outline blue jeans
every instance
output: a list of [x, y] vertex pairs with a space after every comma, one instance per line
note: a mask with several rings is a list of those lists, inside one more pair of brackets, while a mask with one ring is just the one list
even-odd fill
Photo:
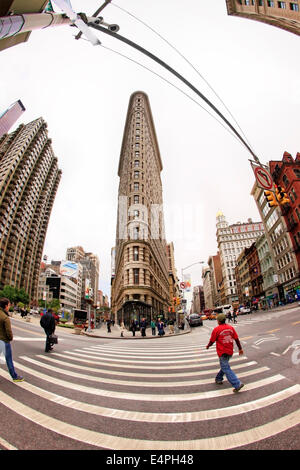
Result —
[[14, 366], [12, 356], [12, 352], [11, 345], [9, 342], [7, 343], [1, 340], [1, 348], [5, 356], [7, 367], [12, 379], [16, 379], [18, 375], [17, 374], [14, 368]]
[[225, 375], [227, 379], [234, 388], [235, 388], [239, 387], [241, 383], [240, 381], [235, 374], [231, 369], [229, 363], [231, 356], [226, 354], [223, 354], [223, 355], [219, 357], [220, 365], [221, 368], [217, 375], [215, 380], [218, 381], [222, 381], [225, 373]]

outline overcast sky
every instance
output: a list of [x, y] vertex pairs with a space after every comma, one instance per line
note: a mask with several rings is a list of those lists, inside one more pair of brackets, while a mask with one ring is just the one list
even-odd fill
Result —
[[[78, 30], [67, 26], [32, 32], [28, 42], [0, 52], [0, 112], [20, 98], [27, 110], [17, 124], [26, 123], [41, 116], [46, 120], [53, 148], [63, 173], [51, 215], [44, 250], [49, 260], [64, 259], [68, 247], [80, 245], [87, 251], [97, 254], [100, 261], [100, 289], [110, 295], [111, 248], [115, 243], [119, 178], [117, 174], [121, 144], [129, 98], [133, 92], [140, 90], [148, 95], [151, 107], [163, 164], [162, 176], [166, 239], [175, 245], [175, 260], [179, 277], [182, 268], [201, 260], [207, 262], [209, 256], [217, 253], [216, 232], [216, 212], [222, 210], [229, 224], [246, 221], [250, 217], [255, 221], [259, 221], [259, 214], [250, 192], [255, 181], [249, 160], [252, 156], [243, 145], [197, 104], [158, 76], [130, 61], [102, 47], [111, 48], [141, 63], [174, 84], [207, 109], [198, 97], [177, 79], [149, 59], [117, 40], [94, 30], [103, 46], [93, 46], [84, 39], [77, 41], [73, 37]], [[101, 14], [106, 22], [118, 24], [122, 35], [142, 45], [178, 71], [212, 101], [237, 129], [237, 125], [208, 86], [191, 67], [155, 34], [115, 5], [122, 7], [157, 31], [184, 55], [217, 92], [238, 122], [261, 163], [281, 159], [285, 150], [295, 156], [300, 151], [299, 124], [300, 37], [268, 25], [227, 15], [225, 0], [210, 1], [202, 0], [114, 0]], [[72, 0], [73, 10], [91, 15], [103, 2], [96, 0]], [[191, 273], [193, 286], [201, 283], [201, 265], [195, 265], [184, 273]]]

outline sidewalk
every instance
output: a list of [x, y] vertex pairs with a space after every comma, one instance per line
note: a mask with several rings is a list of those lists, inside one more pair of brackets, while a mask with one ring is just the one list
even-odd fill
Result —
[[[90, 331], [91, 332], [82, 330], [79, 336], [86, 336], [98, 338], [116, 339], [151, 339], [160, 338], [158, 335], [156, 329], [156, 335], [153, 337], [151, 328], [146, 328], [146, 336], [142, 338], [140, 331], [136, 331], [133, 338], [132, 332], [127, 330], [123, 330], [123, 338], [121, 336], [121, 328], [119, 325], [111, 326], [111, 333], [107, 333], [107, 328], [105, 322], [100, 328], [96, 328]], [[32, 315], [28, 314], [27, 317], [22, 318], [19, 313], [13, 312], [12, 318], [21, 322], [26, 323], [30, 318], [30, 323], [40, 326], [40, 315]], [[167, 326], [165, 329], [165, 335], [162, 337], [172, 337], [190, 333], [192, 331], [189, 329], [182, 330], [178, 330], [178, 333], [170, 334], [169, 328]], [[72, 334], [77, 336], [74, 329], [61, 326], [57, 324], [56, 328], [56, 332], [64, 332], [68, 334]], [[40, 332], [43, 332], [42, 327]]]
[[[87, 336], [100, 338], [117, 339], [131, 339], [135, 340], [140, 339], [154, 339], [161, 338], [158, 334], [156, 328], [156, 336], [152, 335], [152, 329], [147, 327], [146, 331], [146, 336], [141, 336], [141, 331], [136, 331], [134, 337], [132, 332], [125, 329], [123, 331], [123, 338], [121, 335], [122, 330], [119, 325], [111, 326], [111, 333], [108, 334], [106, 324], [104, 324], [99, 328], [97, 328], [88, 332], [88, 331], [81, 333]], [[190, 333], [192, 331], [189, 329], [181, 330], [177, 330], [177, 332], [172, 334], [170, 332], [169, 327], [165, 327], [165, 335], [162, 337], [173, 337], [181, 335]]]

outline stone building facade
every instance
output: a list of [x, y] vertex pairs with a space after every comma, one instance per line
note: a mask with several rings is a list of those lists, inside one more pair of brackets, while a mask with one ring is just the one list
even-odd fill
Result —
[[285, 30], [300, 36], [300, 7], [299, 0], [287, 0], [283, 1], [271, 0], [226, 0], [227, 11], [229, 15], [241, 17], [265, 23]]
[[149, 323], [151, 318], [155, 318], [159, 315], [167, 316], [170, 304], [168, 264], [164, 226], [162, 186], [160, 174], [163, 168], [151, 110], [149, 100], [146, 94], [142, 92], [135, 92], [130, 98], [122, 143], [118, 173], [120, 179], [119, 186], [118, 213], [114, 263], [114, 274], [112, 278], [111, 295], [111, 302], [112, 312], [118, 322], [123, 322], [128, 325], [133, 318], [138, 320], [145, 317]]

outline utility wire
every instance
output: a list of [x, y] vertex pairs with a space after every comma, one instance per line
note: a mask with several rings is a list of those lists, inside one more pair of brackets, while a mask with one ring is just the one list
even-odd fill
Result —
[[196, 68], [180, 51], [165, 38], [157, 31], [145, 22], [136, 16], [125, 9], [116, 4], [112, 2], [110, 4], [115, 7], [119, 9], [133, 18], [142, 24], [150, 30], [166, 43], [170, 47], [187, 63], [189, 64], [198, 75], [206, 84], [223, 105], [238, 127], [245, 138], [249, 145], [251, 145], [245, 134], [242, 129], [238, 122], [225, 103], [222, 99], [206, 79]]
[[113, 37], [129, 45], [149, 57], [160, 65], [166, 69], [178, 78], [186, 85], [190, 88], [205, 102], [213, 109], [216, 114], [220, 117], [240, 140], [252, 155], [255, 161], [259, 163], [259, 160], [252, 149], [231, 123], [228, 120], [218, 109], [213, 103], [185, 78], [175, 70], [163, 61], [153, 54], [141, 46], [130, 40], [125, 37], [111, 31], [99, 25], [89, 21], [88, 26], [89, 26]]
[[201, 108], [220, 124], [225, 130], [241, 144], [240, 140], [238, 139], [236, 135], [231, 132], [221, 121], [217, 119], [215, 115], [205, 108], [197, 101], [177, 86], [161, 75], [154, 71], [148, 67], [118, 51], [115, 50], [102, 44], [100, 44], [101, 47], [122, 57], [136, 64], [150, 72], [164, 81], [173, 87], [184, 95], [196, 104]]

